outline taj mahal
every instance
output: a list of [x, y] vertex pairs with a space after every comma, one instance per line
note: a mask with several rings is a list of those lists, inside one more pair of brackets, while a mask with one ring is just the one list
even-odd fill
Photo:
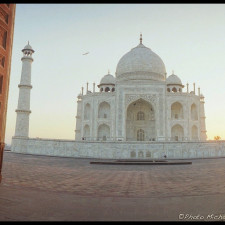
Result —
[[186, 84], [186, 88], [179, 77], [172, 72], [168, 77], [164, 63], [160, 57], [149, 48], [142, 43], [142, 34], [140, 38], [138, 45], [121, 57], [117, 64], [115, 76], [109, 73], [103, 76], [96, 88], [94, 82], [92, 90], [90, 90], [87, 83], [86, 91], [82, 86], [82, 91], [77, 97], [77, 105], [75, 135], [75, 140], [48, 139], [46, 138], [29, 138], [30, 93], [32, 88], [31, 83], [31, 65], [33, 61], [32, 56], [34, 52], [29, 43], [23, 49], [21, 80], [19, 86], [19, 95], [18, 106], [16, 110], [17, 116], [15, 134], [12, 140], [12, 152], [70, 157], [123, 159], [128, 158], [161, 158], [165, 154], [170, 158], [199, 158], [225, 156], [225, 142], [207, 141], [206, 126], [205, 122], [204, 97], [200, 92], [200, 88], [196, 91], [195, 82], [189, 91], [189, 84]]
[[109, 140], [120, 141], [173, 141], [196, 140], [206, 140], [206, 135], [204, 105], [204, 97], [200, 92], [199, 88], [197, 96], [194, 83], [194, 90], [189, 93], [188, 86], [187, 91], [183, 91], [184, 86], [178, 76], [174, 74], [167, 77], [166, 69], [164, 64], [160, 57], [149, 48], [143, 45], [141, 36], [139, 45], [132, 49], [119, 60], [116, 70], [116, 77], [110, 74], [105, 75], [101, 80], [98, 86], [99, 91], [95, 93], [95, 87], [93, 87], [93, 92], [89, 91], [88, 86], [85, 96], [83, 92], [78, 97], [78, 102], [76, 122], [76, 136], [75, 140], [95, 140], [105, 141]]

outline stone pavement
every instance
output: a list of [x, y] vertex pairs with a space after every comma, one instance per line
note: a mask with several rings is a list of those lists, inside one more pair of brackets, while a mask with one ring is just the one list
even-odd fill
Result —
[[58, 157], [19, 154], [10, 152], [4, 152], [3, 166], [2, 171], [3, 178], [0, 187], [0, 221], [7, 221], [115, 221], [175, 221], [179, 220], [179, 214], [182, 220], [225, 220], [225, 158], [211, 159], [200, 159], [192, 160], [192, 164], [188, 165], [106, 165], [90, 164], [91, 159], [62, 158]]

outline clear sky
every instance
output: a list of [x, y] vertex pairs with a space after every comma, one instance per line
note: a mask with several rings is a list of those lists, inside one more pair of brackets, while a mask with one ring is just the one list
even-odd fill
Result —
[[[21, 59], [22, 55], [21, 51], [28, 41], [35, 51], [33, 55], [34, 61], [32, 65], [32, 87], [31, 92], [30, 137], [65, 139], [74, 139], [75, 121], [77, 102], [77, 96], [81, 91], [83, 85], [86, 92], [86, 82], [89, 82], [90, 91], [94, 83], [99, 84], [101, 78], [109, 72], [115, 76], [116, 67], [119, 60], [123, 55], [139, 44], [139, 36], [141, 31], [143, 36], [143, 44], [159, 55], [164, 62], [168, 76], [173, 72], [180, 77], [184, 85], [189, 82], [189, 91], [193, 90], [193, 82], [196, 82], [196, 91], [199, 86], [205, 98], [206, 127], [209, 140], [218, 135], [225, 140], [225, 24], [225, 4], [219, 4], [17, 4], [16, 11], [11, 74], [8, 104], [6, 135], [6, 143], [10, 144], [15, 131], [16, 113], [19, 91], [18, 85], [20, 80], [22, 65]], [[81, 55], [88, 51], [89, 55]]]

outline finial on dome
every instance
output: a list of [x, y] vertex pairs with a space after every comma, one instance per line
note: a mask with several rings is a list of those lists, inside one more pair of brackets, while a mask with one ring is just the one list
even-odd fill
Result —
[[140, 33], [140, 44], [142, 44], [142, 33]]
[[110, 74], [110, 70], [108, 68], [108, 74]]
[[28, 41], [28, 46], [29, 44], [29, 39]]
[[174, 75], [174, 70], [172, 70], [172, 75]]

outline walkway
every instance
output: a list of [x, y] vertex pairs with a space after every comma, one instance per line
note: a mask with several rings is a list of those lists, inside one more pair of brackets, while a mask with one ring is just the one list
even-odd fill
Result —
[[10, 152], [4, 152], [3, 167], [2, 172], [3, 178], [0, 187], [0, 221], [10, 221], [14, 220], [19, 221], [76, 221], [81, 220], [102, 221], [132, 221], [136, 220], [141, 221], [164, 221], [177, 220], [186, 216], [186, 220], [192, 220], [196, 219], [201, 220], [225, 220], [225, 158], [215, 159], [204, 159], [192, 160], [192, 164], [186, 165], [153, 165], [105, 165], [91, 164], [89, 159], [62, 158], [58, 157], [28, 155], [18, 154]]

